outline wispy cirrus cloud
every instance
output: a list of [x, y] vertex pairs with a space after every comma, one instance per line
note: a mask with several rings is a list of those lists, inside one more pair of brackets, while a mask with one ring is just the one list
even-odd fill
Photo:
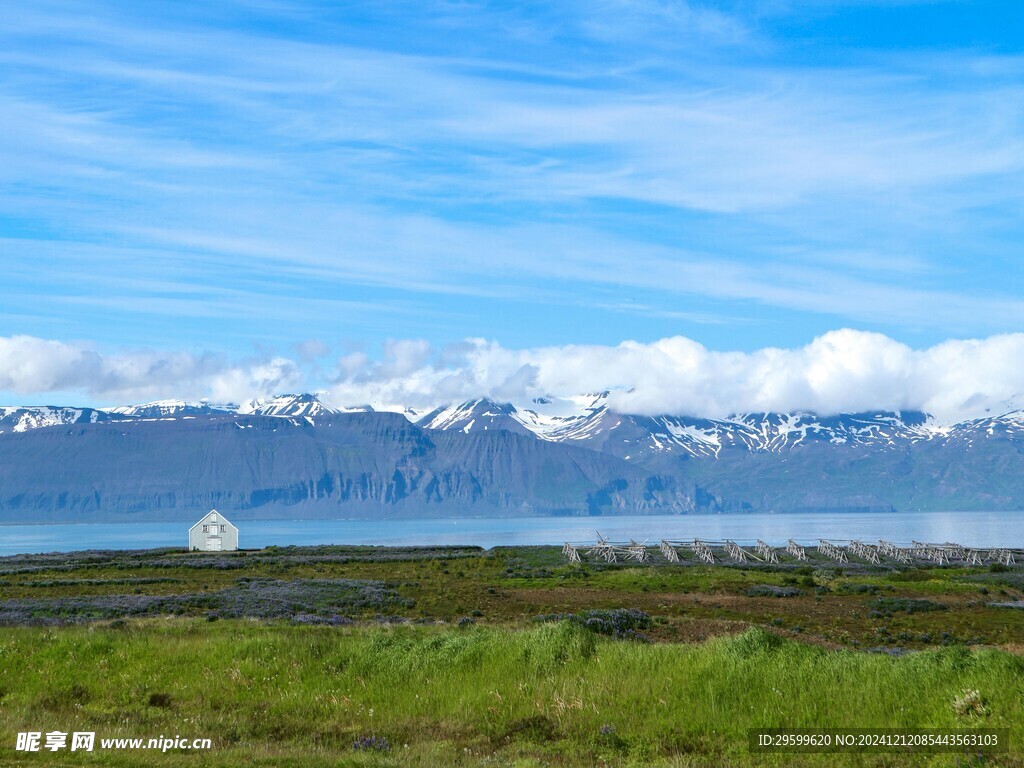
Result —
[[[184, 332], [194, 344], [214, 333], [238, 355], [245, 336], [288, 343], [299, 307], [311, 316], [301, 335], [402, 337], [415, 311], [436, 339], [462, 338], [490, 319], [479, 300], [501, 301], [512, 343], [527, 344], [541, 333], [533, 307], [579, 307], [577, 324], [612, 342], [631, 306], [648, 339], [662, 334], [653, 321], [674, 321], [723, 341], [727, 330], [760, 344], [750, 319], [768, 312], [791, 339], [815, 328], [854, 323], [935, 340], [946, 334], [984, 334], [1018, 327], [1023, 317], [1015, 244], [1024, 189], [1024, 85], [1011, 57], [970, 50], [945, 51], [943, 58], [864, 52], [849, 61], [814, 62], [787, 55], [788, 41], [767, 36], [756, 15], [685, 2], [608, 2], [527, 10], [483, 4], [429, 4], [395, 35], [394, 17], [365, 8], [336, 14], [304, 3], [232, 4], [172, 17], [156, 6], [131, 16], [102, 3], [88, 17], [61, 1], [14, 7], [2, 35], [0, 113], [5, 162], [0, 169], [0, 198], [11, 236], [0, 245], [15, 282], [6, 314], [30, 332], [32, 311], [112, 342], [132, 320], [162, 315], [166, 343]], [[42, 279], [41, 262], [56, 273], [79, 263], [80, 282]], [[54, 281], [61, 287], [46, 308], [37, 299]]]

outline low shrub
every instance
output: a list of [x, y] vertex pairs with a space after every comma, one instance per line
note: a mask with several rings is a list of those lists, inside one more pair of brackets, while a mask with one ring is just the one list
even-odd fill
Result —
[[283, 581], [265, 578], [243, 578], [233, 587], [212, 593], [157, 596], [149, 595], [99, 595], [58, 598], [26, 598], [0, 601], [0, 625], [57, 625], [136, 616], [175, 615], [200, 615], [223, 618], [291, 618], [312, 614], [331, 618], [347, 612], [409, 605], [409, 601], [403, 599], [383, 582], [352, 579], [331, 579]]
[[836, 590], [838, 592], [846, 594], [877, 594], [880, 590], [878, 586], [869, 584], [853, 584], [847, 583], [838, 586]]
[[794, 597], [804, 594], [801, 590], [794, 587], [783, 587], [771, 585], [757, 585], [749, 588], [746, 592], [747, 597], [772, 597], [781, 598]]
[[361, 736], [354, 741], [352, 747], [356, 751], [365, 751], [386, 752], [390, 751], [390, 744], [386, 738], [378, 736]]
[[915, 598], [879, 597], [870, 604], [873, 609], [883, 616], [890, 616], [894, 613], [899, 612], [910, 614], [929, 611], [946, 610], [945, 606], [930, 600]]
[[594, 633], [622, 639], [635, 639], [644, 640], [648, 639], [636, 630], [648, 629], [653, 626], [653, 621], [647, 613], [637, 609], [611, 609], [609, 610], [591, 610], [576, 614], [547, 614], [538, 616], [533, 619], [540, 622], [567, 621], [578, 624]]

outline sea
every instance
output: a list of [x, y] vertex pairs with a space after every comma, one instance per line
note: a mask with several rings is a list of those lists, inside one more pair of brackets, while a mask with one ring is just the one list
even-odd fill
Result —
[[[232, 519], [240, 531], [240, 547], [248, 549], [270, 546], [341, 544], [401, 546], [416, 545], [475, 545], [485, 547], [524, 545], [560, 545], [568, 541], [581, 546], [595, 542], [598, 537], [617, 542], [634, 541], [656, 545], [662, 540], [732, 540], [742, 545], [752, 545], [758, 538], [778, 547], [792, 539], [803, 545], [814, 545], [820, 538], [840, 542], [857, 539], [870, 543], [883, 539], [899, 544], [953, 542], [976, 548], [1024, 548], [1024, 510], [993, 512], [776, 513], [664, 516], [658, 515], [575, 517], [436, 518], [400, 520], [256, 520]], [[193, 521], [174, 523], [0, 525], [0, 556], [30, 553], [187, 546], [187, 531]]]

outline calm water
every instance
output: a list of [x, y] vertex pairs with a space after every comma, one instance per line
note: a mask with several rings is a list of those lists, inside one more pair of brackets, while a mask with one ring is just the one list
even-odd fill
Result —
[[[656, 544], [661, 539], [733, 539], [740, 543], [753, 543], [758, 537], [778, 546], [790, 538], [809, 545], [821, 538], [844, 540], [857, 538], [872, 542], [882, 538], [905, 545], [914, 540], [934, 542], [953, 541], [974, 547], [1024, 547], [1024, 511], [1001, 512], [966, 512], [831, 514], [778, 514], [592, 517], [576, 518], [479, 518], [388, 521], [358, 520], [287, 520], [235, 521], [240, 529], [240, 545], [246, 549], [271, 545], [354, 544], [402, 545], [463, 544], [490, 547], [500, 545], [582, 543], [593, 542], [597, 531], [612, 541], [635, 539]], [[92, 549], [124, 549], [187, 545], [188, 522], [178, 523], [0, 526], [0, 555]]]

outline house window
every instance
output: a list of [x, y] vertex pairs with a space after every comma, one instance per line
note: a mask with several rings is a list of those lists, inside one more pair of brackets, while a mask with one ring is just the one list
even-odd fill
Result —
[[226, 531], [226, 525], [222, 524], [221, 526], [220, 524], [220, 531], [221, 533], [225, 533]]
[[204, 533], [208, 533], [209, 531], [209, 525], [203, 525], [203, 531]]

